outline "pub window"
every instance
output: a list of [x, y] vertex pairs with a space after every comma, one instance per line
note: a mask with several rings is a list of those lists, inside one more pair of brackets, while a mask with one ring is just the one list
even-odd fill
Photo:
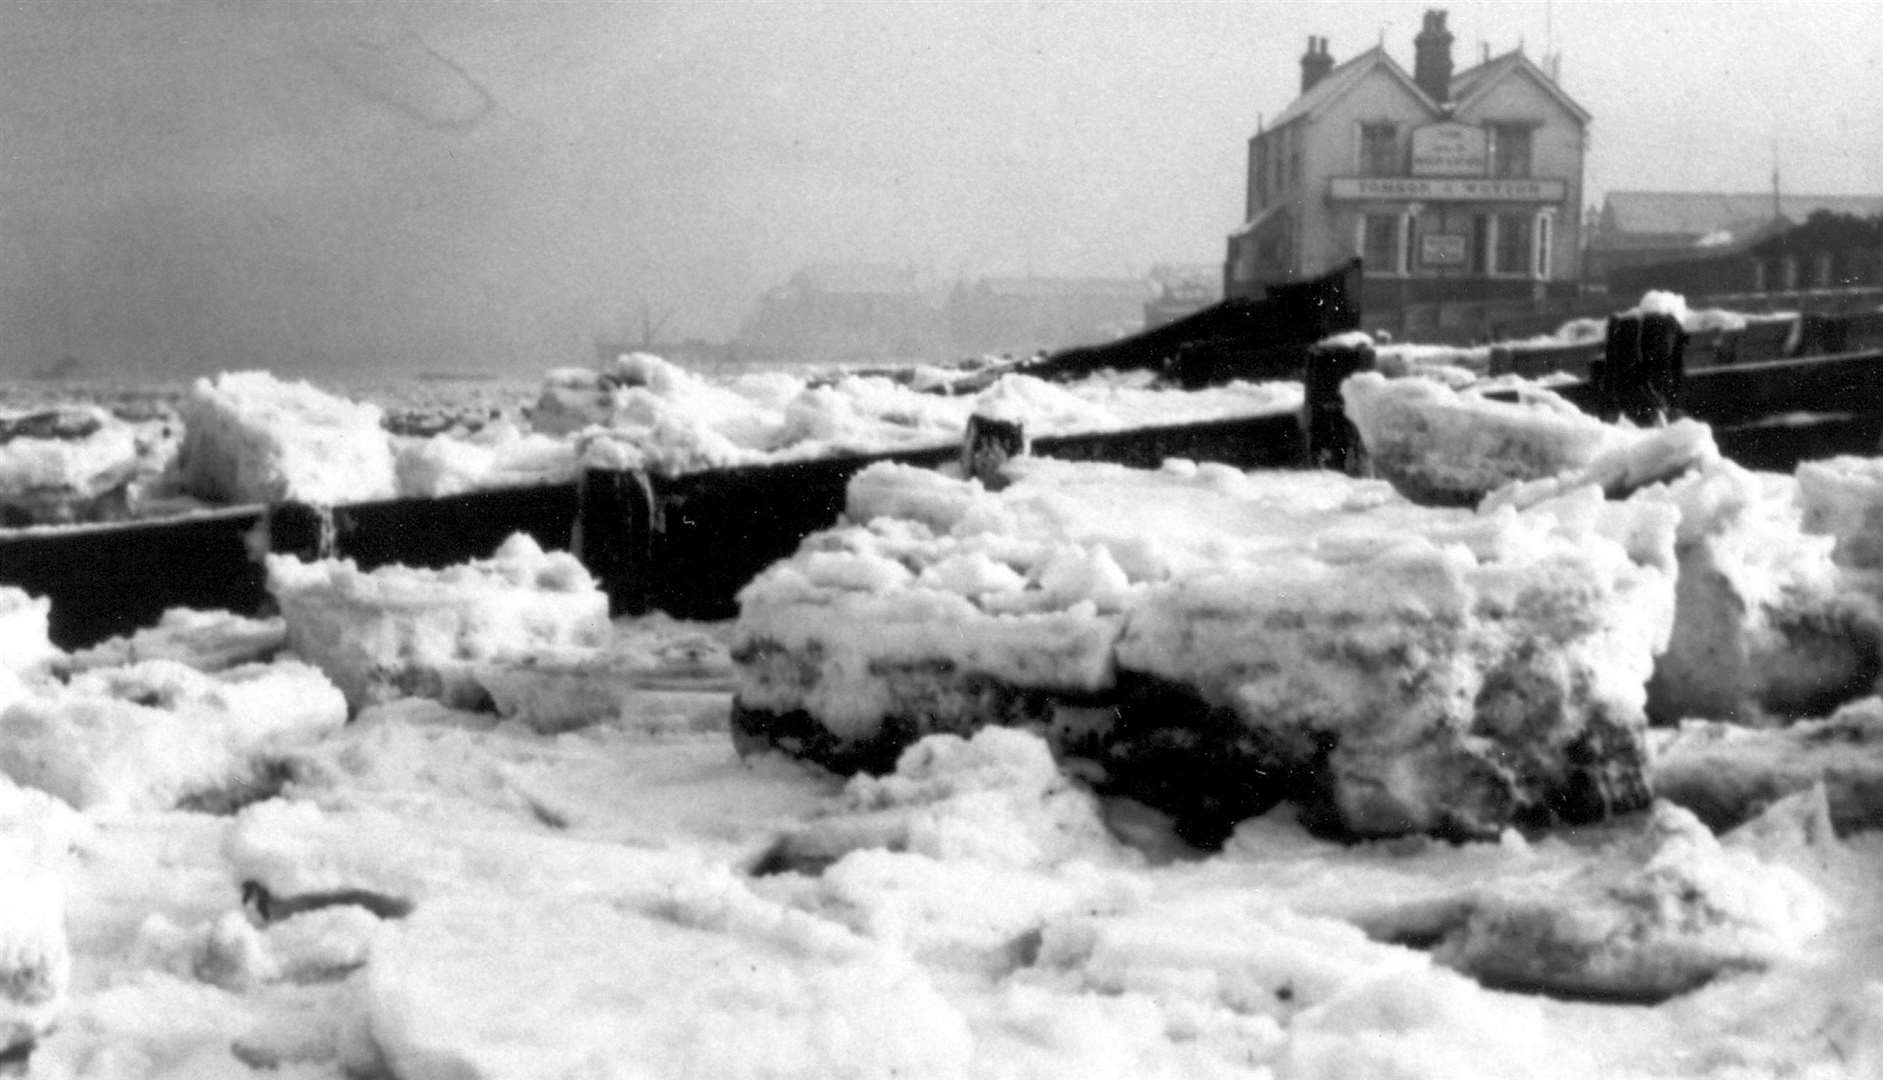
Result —
[[1787, 291], [1798, 289], [1799, 268], [1796, 255], [1786, 254], [1781, 261], [1781, 269], [1782, 289]]
[[1525, 214], [1498, 214], [1496, 220], [1494, 274], [1521, 275], [1527, 273], [1531, 264], [1532, 252], [1532, 216]]
[[1534, 260], [1532, 270], [1533, 276], [1540, 280], [1547, 280], [1551, 277], [1550, 266], [1552, 254], [1553, 230], [1553, 218], [1546, 214], [1541, 214], [1536, 218], [1535, 225]]
[[1468, 272], [1474, 275], [1483, 275], [1489, 272], [1490, 265], [1491, 217], [1485, 214], [1475, 214], [1471, 220], [1471, 227]]
[[1490, 128], [1492, 176], [1496, 178], [1513, 178], [1526, 179], [1532, 177], [1532, 128], [1523, 124], [1491, 124]]
[[1754, 258], [1751, 263], [1752, 275], [1752, 292], [1765, 292], [1768, 288], [1768, 277], [1767, 264], [1764, 259]]
[[1392, 123], [1361, 123], [1360, 128], [1360, 156], [1359, 167], [1360, 175], [1367, 177], [1387, 177], [1399, 174], [1399, 164], [1396, 125]]
[[1830, 288], [1833, 284], [1833, 260], [1832, 253], [1827, 251], [1817, 253], [1815, 257], [1814, 285], [1820, 288]]
[[1365, 270], [1368, 274], [1389, 275], [1398, 273], [1400, 266], [1401, 215], [1385, 213], [1375, 214], [1363, 215], [1361, 226], [1361, 253]]

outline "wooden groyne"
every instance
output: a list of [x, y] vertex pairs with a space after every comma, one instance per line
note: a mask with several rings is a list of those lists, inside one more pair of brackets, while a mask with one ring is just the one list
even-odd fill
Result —
[[[935, 447], [665, 474], [591, 470], [572, 483], [316, 508], [295, 504], [215, 510], [172, 519], [0, 533], [0, 581], [53, 599], [52, 639], [67, 649], [151, 624], [168, 607], [197, 607], [256, 613], [269, 607], [260, 556], [267, 552], [350, 558], [366, 569], [393, 564], [436, 568], [490, 555], [512, 532], [526, 532], [547, 548], [575, 551], [603, 585], [617, 614], [662, 610], [681, 617], [720, 618], [734, 613], [736, 592], [753, 576], [841, 515], [849, 478], [878, 460], [935, 468], [960, 457], [958, 446]], [[1684, 414], [1711, 424], [1724, 453], [1750, 467], [1787, 470], [1800, 460], [1840, 453], [1875, 453], [1883, 433], [1883, 339], [1883, 320], [1863, 315], [1816, 341], [1865, 343], [1865, 349], [1800, 356], [1811, 336], [1759, 322], [1742, 332], [1695, 335], [1611, 323], [1605, 342], [1553, 351], [1525, 350], [1521, 362], [1578, 376], [1563, 395], [1596, 416]], [[1322, 348], [1309, 377], [1306, 411], [1033, 439], [1032, 454], [1151, 467], [1173, 456], [1246, 468], [1343, 465], [1348, 434], [1337, 421], [1338, 379], [1312, 375], [1352, 370], [1355, 358]], [[1303, 369], [1313, 346], [1297, 344]]]

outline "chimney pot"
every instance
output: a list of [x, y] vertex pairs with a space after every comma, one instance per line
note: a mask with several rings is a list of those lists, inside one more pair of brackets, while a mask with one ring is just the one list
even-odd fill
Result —
[[1301, 58], [1301, 92], [1306, 93], [1327, 76], [1333, 66], [1333, 61], [1328, 49], [1328, 40], [1324, 37], [1309, 36], [1307, 50]]
[[1441, 10], [1426, 10], [1422, 29], [1415, 39], [1414, 82], [1435, 102], [1442, 105], [1449, 101], [1449, 86], [1453, 71], [1451, 48], [1454, 37], [1445, 27], [1446, 13]]

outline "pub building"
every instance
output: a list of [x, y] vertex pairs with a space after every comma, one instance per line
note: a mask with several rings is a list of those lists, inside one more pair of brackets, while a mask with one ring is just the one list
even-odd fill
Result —
[[1364, 261], [1363, 309], [1369, 325], [1405, 325], [1410, 308], [1437, 319], [1441, 307], [1522, 306], [1573, 298], [1578, 290], [1580, 212], [1588, 114], [1519, 48], [1454, 74], [1445, 12], [1428, 11], [1415, 42], [1414, 70], [1410, 75], [1378, 45], [1336, 66], [1324, 38], [1311, 37], [1301, 61], [1301, 94], [1250, 140], [1245, 222], [1228, 237], [1225, 296], [1260, 296], [1264, 286], [1316, 276], [1356, 255]]

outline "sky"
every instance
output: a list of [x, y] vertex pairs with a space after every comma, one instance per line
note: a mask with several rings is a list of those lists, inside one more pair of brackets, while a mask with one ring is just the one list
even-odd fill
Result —
[[596, 338], [729, 338], [762, 292], [809, 263], [864, 261], [913, 268], [936, 282], [988, 274], [1138, 276], [1156, 262], [1215, 264], [1240, 215], [1246, 137], [1294, 96], [1307, 36], [1326, 36], [1337, 61], [1382, 41], [1407, 68], [1424, 9], [1448, 9], [1460, 67], [1489, 49], [1560, 53], [1563, 86], [1593, 114], [1587, 184], [1593, 199], [1610, 189], [1769, 190], [1775, 154], [1785, 191], [1883, 193], [1883, 6], [1871, 3], [1270, 2], [672, 3], [599, 0], [18, 0], [0, 10], [0, 377], [16, 377], [70, 354], [91, 372], [178, 376], [254, 367], [305, 375], [432, 371], [532, 372], [591, 359]]

